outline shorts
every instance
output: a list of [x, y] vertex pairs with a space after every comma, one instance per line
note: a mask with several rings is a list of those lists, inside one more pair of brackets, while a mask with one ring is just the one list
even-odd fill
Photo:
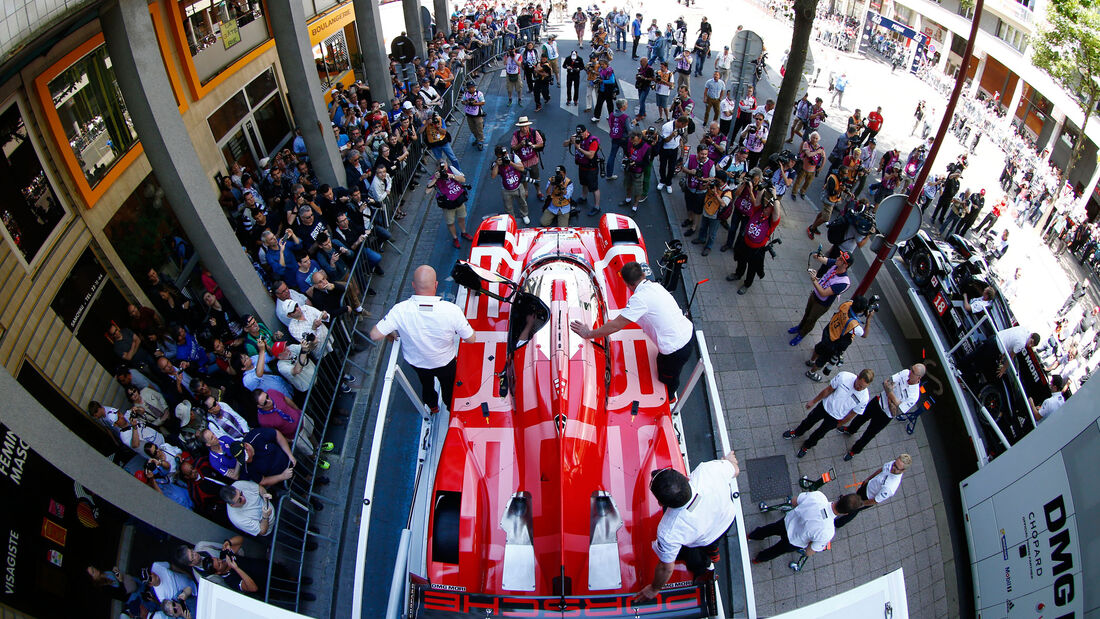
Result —
[[696, 214], [702, 214], [703, 210], [705, 194], [688, 191], [685, 194], [685, 204], [689, 213]]
[[669, 100], [669, 94], [655, 94], [657, 107], [662, 108], [667, 108]]
[[578, 183], [590, 191], [596, 191], [599, 189], [598, 182], [599, 176], [598, 169], [594, 168], [578, 168]]
[[826, 199], [823, 199], [822, 202], [820, 214], [828, 220], [831, 216], [833, 210], [837, 203], [833, 203]]
[[466, 205], [464, 204], [454, 209], [444, 209], [444, 217], [446, 225], [455, 225], [456, 218], [463, 219], [467, 218], [467, 212]]
[[539, 180], [540, 176], [540, 167], [537, 159], [532, 159], [530, 164], [527, 162], [522, 162], [525, 168], [525, 172], [531, 179], [535, 180]]

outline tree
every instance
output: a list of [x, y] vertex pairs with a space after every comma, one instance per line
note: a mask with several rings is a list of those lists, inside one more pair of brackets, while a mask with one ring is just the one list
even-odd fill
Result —
[[[1047, 23], [1033, 39], [1033, 64], [1044, 71], [1073, 97], [1081, 108], [1084, 117], [1064, 177], [1068, 179], [1081, 156], [1086, 139], [1085, 132], [1091, 114], [1100, 100], [1100, 7], [1099, 0], [1049, 0], [1047, 4]], [[1064, 183], [1059, 183], [1059, 194]]]
[[784, 75], [777, 98], [772, 124], [761, 160], [766, 161], [768, 156], [782, 150], [795, 104], [799, 94], [798, 90], [809, 48], [809, 42], [815, 17], [818, 0], [794, 0], [794, 18], [792, 38]]

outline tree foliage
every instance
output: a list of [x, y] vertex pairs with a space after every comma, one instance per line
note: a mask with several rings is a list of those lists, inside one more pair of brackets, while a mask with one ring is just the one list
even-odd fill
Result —
[[782, 149], [788, 130], [795, 104], [800, 95], [798, 91], [808, 51], [818, 0], [794, 0], [794, 19], [791, 45], [787, 60], [785, 72], [776, 101], [772, 124], [763, 154], [763, 160]]
[[1047, 23], [1032, 40], [1033, 52], [1032, 61], [1035, 66], [1043, 70], [1056, 82], [1072, 95], [1085, 115], [1068, 168], [1065, 172], [1067, 177], [1079, 160], [1085, 141], [1084, 133], [1091, 115], [1100, 99], [1100, 11], [1100, 0], [1048, 0], [1047, 5]]

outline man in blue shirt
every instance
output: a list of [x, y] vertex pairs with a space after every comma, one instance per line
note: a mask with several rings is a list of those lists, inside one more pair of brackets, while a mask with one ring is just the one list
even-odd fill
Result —
[[632, 23], [632, 35], [633, 39], [632, 52], [632, 60], [638, 60], [639, 58], [637, 51], [642, 32], [642, 20], [643, 18], [641, 13], [637, 13], [633, 22]]
[[260, 427], [247, 432], [241, 441], [232, 443], [228, 451], [238, 463], [237, 479], [255, 482], [266, 488], [290, 478], [293, 473], [293, 467], [296, 463], [286, 438], [274, 428]]

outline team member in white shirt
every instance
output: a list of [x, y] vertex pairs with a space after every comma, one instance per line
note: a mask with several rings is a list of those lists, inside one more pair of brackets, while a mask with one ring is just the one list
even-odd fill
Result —
[[1062, 392], [1064, 385], [1064, 381], [1061, 375], [1053, 375], [1050, 380], [1050, 384], [1051, 396], [1044, 400], [1041, 405], [1036, 405], [1033, 399], [1029, 397], [1028, 400], [1035, 423], [1038, 424], [1060, 409], [1065, 402], [1064, 396]]
[[592, 329], [578, 321], [571, 321], [571, 329], [585, 339], [602, 339], [622, 329], [635, 322], [657, 347], [656, 367], [658, 380], [666, 385], [670, 402], [675, 400], [682, 369], [689, 359], [694, 332], [691, 321], [686, 318], [671, 294], [659, 284], [645, 279], [641, 266], [636, 262], [629, 262], [620, 270], [620, 274], [632, 294], [627, 304], [615, 318], [606, 322], [597, 329]]
[[254, 536], [265, 536], [270, 535], [276, 517], [271, 503], [272, 495], [257, 483], [241, 480], [221, 489], [220, 496], [227, 505], [226, 513], [231, 523], [244, 533]]
[[414, 271], [412, 283], [413, 294], [410, 298], [395, 305], [370, 331], [371, 340], [379, 341], [386, 337], [401, 336], [403, 357], [415, 370], [422, 384], [422, 398], [433, 414], [438, 411], [439, 395], [434, 388], [434, 379], [439, 378], [444, 405], [451, 409], [456, 372], [457, 338], [468, 343], [475, 342], [475, 333], [461, 308], [436, 296], [438, 282], [435, 270], [427, 265], [421, 265]]
[[982, 373], [989, 377], [994, 373], [998, 379], [1005, 373], [1009, 359], [1017, 354], [1026, 350], [1028, 346], [1037, 346], [1041, 340], [1037, 333], [1030, 333], [1026, 327], [1016, 326], [997, 331], [994, 338], [989, 338], [963, 361], [962, 365], [970, 372]]
[[[839, 372], [821, 392], [805, 405], [806, 409], [811, 411], [807, 416], [796, 428], [783, 432], [782, 438], [789, 440], [800, 436], [817, 424], [821, 424], [803, 444], [797, 453], [797, 458], [802, 458], [823, 437], [832, 429], [845, 426], [857, 415], [862, 414], [869, 401], [868, 385], [874, 380], [874, 372], [870, 369], [864, 369], [857, 375], [843, 371]], [[830, 419], [835, 420], [835, 426], [830, 423]]]
[[964, 292], [963, 301], [963, 306], [965, 310], [977, 316], [991, 305], [996, 292], [992, 287], [986, 287], [983, 291], [981, 297], [971, 301]]
[[690, 571], [697, 576], [704, 574], [719, 557], [719, 541], [734, 522], [736, 507], [733, 500], [733, 481], [740, 473], [739, 464], [732, 450], [725, 458], [699, 464], [689, 477], [669, 467], [650, 472], [650, 490], [664, 510], [653, 546], [659, 562], [655, 570], [652, 582], [634, 597], [634, 601], [644, 601], [654, 598], [672, 575], [677, 560], [682, 560]]
[[841, 495], [836, 502], [830, 503], [824, 493], [817, 491], [801, 493], [790, 502], [795, 508], [786, 513], [783, 519], [755, 529], [748, 534], [748, 538], [754, 540], [763, 540], [769, 537], [777, 536], [781, 539], [768, 548], [758, 553], [752, 561], [755, 563], [767, 562], [785, 553], [798, 551], [808, 556], [824, 550], [835, 535], [834, 518], [848, 514], [860, 508], [862, 501], [856, 494]]
[[915, 405], [920, 395], [920, 381], [927, 371], [923, 364], [917, 363], [909, 368], [901, 371], [883, 381], [884, 390], [874, 399], [868, 405], [865, 413], [856, 417], [849, 425], [839, 428], [840, 433], [855, 434], [864, 423], [870, 421], [870, 425], [844, 457], [844, 461], [849, 461], [863, 450], [870, 441], [898, 415], [906, 412]]
[[862, 502], [859, 508], [836, 519], [834, 525], [839, 529], [853, 520], [860, 510], [883, 503], [895, 494], [900, 485], [903, 474], [913, 462], [909, 454], [903, 453], [894, 460], [886, 462], [881, 469], [873, 472], [868, 478], [864, 480], [856, 493]]

